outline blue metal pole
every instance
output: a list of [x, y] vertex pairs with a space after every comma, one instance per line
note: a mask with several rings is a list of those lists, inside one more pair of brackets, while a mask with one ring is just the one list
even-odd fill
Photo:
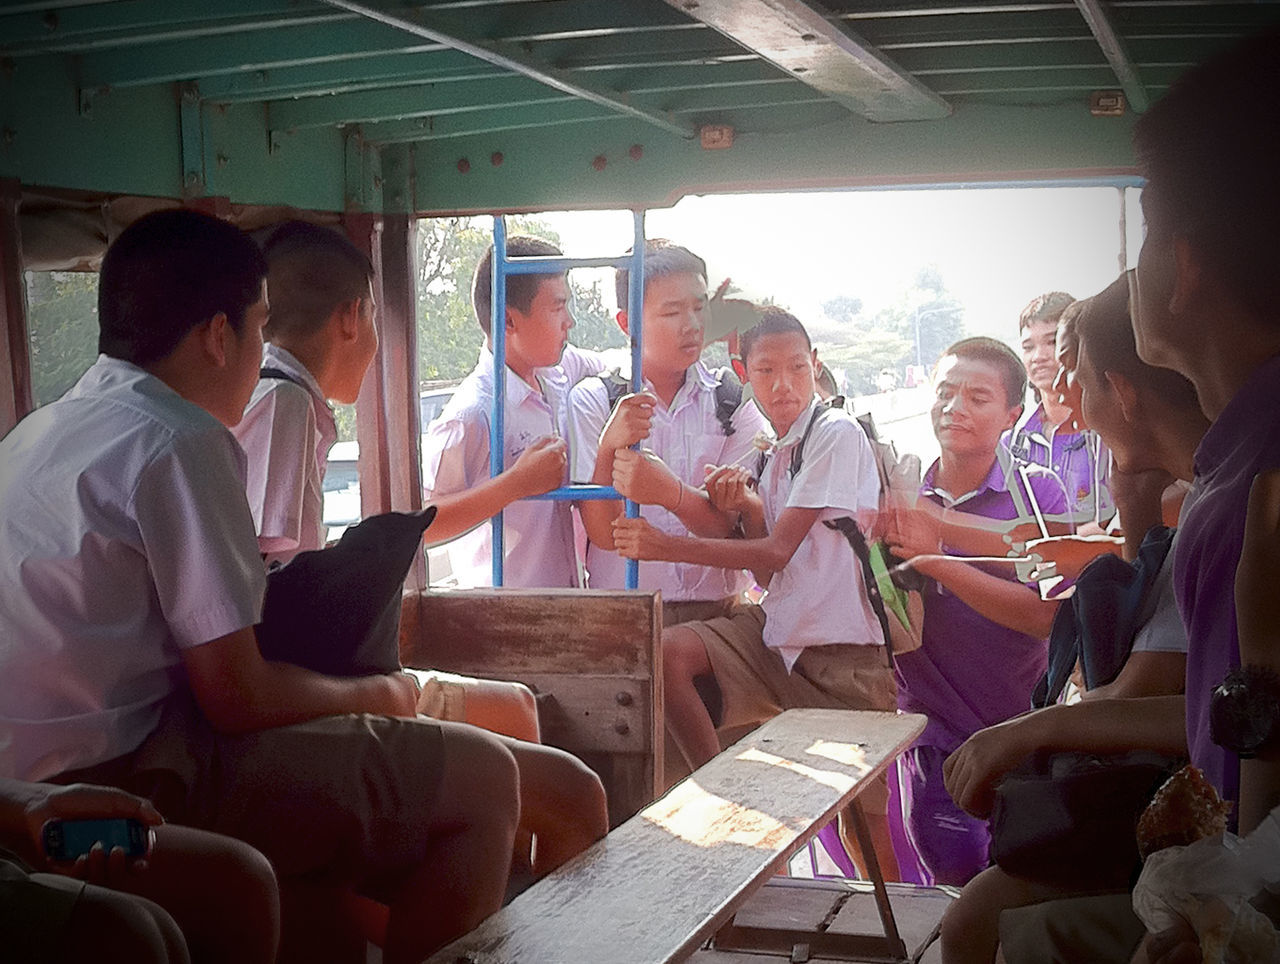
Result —
[[[643, 210], [636, 209], [633, 213], [633, 241], [631, 261], [629, 272], [628, 312], [631, 352], [631, 390], [638, 393], [643, 387], [642, 362], [643, 326], [644, 268], [645, 227]], [[638, 589], [638, 561], [628, 558], [625, 567], [625, 589]], [[628, 499], [625, 503], [625, 514], [627, 518], [639, 518], [639, 505]]]
[[[490, 425], [490, 475], [495, 478], [504, 471], [505, 437], [504, 417], [506, 376], [505, 353], [506, 268], [507, 264], [505, 219], [497, 214], [494, 218], [494, 249], [492, 261], [491, 332], [493, 363], [493, 395]], [[503, 514], [500, 510], [491, 520], [491, 538], [492, 586], [499, 587], [503, 585], [504, 542]]]

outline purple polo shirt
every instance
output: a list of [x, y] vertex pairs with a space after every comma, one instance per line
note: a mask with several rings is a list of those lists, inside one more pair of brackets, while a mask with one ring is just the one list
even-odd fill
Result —
[[[934, 746], [950, 753], [974, 732], [1029, 710], [1032, 691], [1047, 668], [1047, 641], [1003, 626], [984, 617], [942, 587], [931, 582], [924, 591], [923, 645], [917, 650], [895, 656], [899, 710], [927, 714], [928, 724], [916, 744]], [[952, 501], [934, 487], [938, 463], [931, 466], [924, 478], [920, 495], [953, 510], [996, 520], [1015, 520], [1020, 514], [1006, 480], [1000, 459], [995, 459], [985, 480], [977, 489]], [[1043, 513], [1056, 514], [1067, 510], [1061, 483], [1041, 466], [1027, 466], [1031, 488]], [[992, 575], [1012, 580], [1017, 578], [1011, 565], [981, 566]], [[1020, 478], [1011, 481], [1021, 487]]]
[[1239, 661], [1234, 579], [1242, 548], [1249, 493], [1256, 474], [1280, 466], [1280, 355], [1259, 366], [1205, 434], [1195, 454], [1195, 480], [1183, 506], [1174, 571], [1175, 595], [1189, 639], [1186, 676], [1186, 728], [1191, 759], [1228, 800], [1238, 801], [1239, 759], [1209, 740], [1208, 714], [1211, 691]]
[[[1002, 442], [1015, 458], [1048, 468], [1060, 479], [1066, 491], [1073, 522], [1078, 525], [1095, 520], [1095, 514], [1104, 524], [1114, 515], [1115, 509], [1109, 492], [1110, 470], [1110, 452], [1093, 431], [1056, 431], [1050, 440], [1045, 431], [1043, 406], [1039, 405], [1002, 438]], [[1094, 499], [1095, 487], [1101, 502], [1101, 511], [1096, 513]]]

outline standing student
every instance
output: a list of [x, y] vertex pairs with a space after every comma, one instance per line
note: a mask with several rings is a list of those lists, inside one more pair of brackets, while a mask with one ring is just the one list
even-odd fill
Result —
[[[903, 826], [927, 883], [963, 884], [988, 865], [989, 835], [986, 822], [963, 812], [948, 795], [943, 780], [943, 760], [975, 732], [1028, 710], [1032, 691], [1047, 667], [1047, 636], [1057, 603], [1042, 601], [1035, 588], [1016, 581], [1014, 566], [999, 564], [989, 569], [943, 554], [955, 548], [907, 540], [901, 531], [890, 531], [890, 545], [934, 584], [925, 589], [922, 646], [895, 659], [899, 709], [928, 715], [925, 731], [897, 762]], [[919, 495], [952, 515], [969, 515], [1002, 522], [1027, 520], [1037, 505], [1043, 514], [1060, 514], [1065, 508], [1060, 483], [1045, 469], [1010, 460], [999, 439], [1017, 420], [1026, 388], [1022, 363], [1009, 347], [991, 338], [968, 338], [949, 347], [937, 364], [932, 419], [941, 454], [925, 475]]]
[[281, 880], [284, 938], [328, 921], [291, 915], [288, 897], [323, 883], [378, 894], [390, 907], [385, 956], [389, 962], [413, 962], [474, 926], [501, 905], [519, 809], [516, 762], [497, 739], [474, 728], [416, 718], [417, 685], [403, 672], [341, 679], [261, 658], [253, 628], [260, 618], [265, 575], [243, 486], [244, 455], [226, 427], [237, 424], [258, 380], [267, 307], [265, 261], [252, 239], [223, 221], [186, 209], [149, 214], [121, 233], [104, 256], [99, 289], [100, 358], [64, 397], [28, 415], [0, 444], [0, 776], [32, 781], [104, 783], [145, 795], [173, 820], [240, 838], [267, 855]]
[[[765, 307], [760, 322], [741, 337], [742, 356], [755, 399], [778, 437], [762, 466], [725, 466], [707, 478], [711, 505], [740, 517], [740, 538], [707, 538], [664, 531], [642, 518], [614, 520], [614, 545], [623, 557], [727, 568], [748, 568], [768, 591], [760, 605], [743, 606], [728, 616], [664, 628], [662, 639], [666, 726], [689, 765], [696, 768], [720, 751], [715, 728], [759, 724], [790, 707], [820, 707], [892, 711], [896, 697], [882, 630], [866, 592], [860, 564], [844, 534], [824, 522], [850, 518], [868, 532], [878, 509], [879, 478], [870, 444], [858, 423], [844, 411], [820, 404], [815, 391], [815, 354], [803, 324], [782, 309]], [[892, 880], [897, 872], [886, 819], [888, 783], [882, 779], [859, 796], [881, 867]], [[695, 685], [696, 678], [712, 675], [720, 693], [721, 712], [714, 719]]]
[[[506, 286], [505, 344], [506, 348], [505, 464], [511, 466], [526, 452], [553, 447], [562, 455], [557, 485], [566, 479], [563, 443], [548, 441], [565, 437], [567, 393], [581, 378], [605, 370], [600, 355], [570, 346], [567, 338], [574, 323], [570, 308], [571, 293], [565, 272], [508, 276]], [[477, 266], [472, 287], [473, 310], [486, 339], [477, 364], [423, 437], [424, 488], [432, 502], [481, 486], [490, 475], [490, 421], [494, 392], [494, 362], [491, 333], [493, 252], [491, 247]], [[504, 584], [513, 587], [572, 587], [580, 584], [570, 503], [560, 501], [520, 501], [504, 510]], [[492, 581], [490, 526], [484, 524], [449, 545], [451, 568], [462, 586], [489, 586]], [[560, 249], [542, 239], [518, 235], [508, 238], [507, 252], [511, 257], [560, 256]]]
[[[743, 462], [766, 423], [755, 404], [742, 401], [742, 385], [728, 368], [713, 372], [701, 362], [708, 300], [705, 262], [687, 249], [656, 238], [646, 242], [643, 313], [643, 392], [624, 396], [620, 375], [586, 378], [570, 391], [569, 426], [575, 481], [617, 486], [623, 494], [647, 507], [644, 515], [658, 528], [674, 534], [727, 537], [737, 520], [713, 506], [703, 485], [708, 468]], [[683, 563], [641, 562], [639, 588], [662, 590], [664, 625], [725, 614], [749, 581], [743, 571]], [[579, 508], [589, 538], [586, 559], [591, 588], [623, 589], [626, 562], [613, 548], [612, 522], [622, 514], [622, 503], [599, 500], [582, 502]], [[619, 304], [625, 304], [630, 272], [620, 268], [616, 280]], [[624, 333], [630, 333], [628, 313], [621, 309], [617, 320]], [[629, 447], [643, 441], [641, 451]]]
[[1068, 494], [1068, 510], [1075, 525], [1099, 524], [1104, 527], [1115, 513], [1109, 490], [1110, 454], [1095, 432], [1071, 424], [1070, 411], [1053, 388], [1059, 367], [1056, 352], [1056, 338], [1059, 321], [1075, 301], [1071, 295], [1057, 291], [1040, 295], [1025, 306], [1019, 317], [1020, 348], [1027, 378], [1033, 390], [1035, 405], [1027, 409], [1004, 440], [1014, 458], [1048, 468], [1061, 480]]

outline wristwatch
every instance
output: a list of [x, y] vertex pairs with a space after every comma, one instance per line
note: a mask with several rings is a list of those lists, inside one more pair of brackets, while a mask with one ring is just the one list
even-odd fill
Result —
[[1280, 676], [1271, 669], [1254, 665], [1245, 665], [1233, 670], [1214, 690], [1211, 698], [1209, 720], [1211, 741], [1243, 758], [1253, 758], [1266, 749], [1280, 749]]

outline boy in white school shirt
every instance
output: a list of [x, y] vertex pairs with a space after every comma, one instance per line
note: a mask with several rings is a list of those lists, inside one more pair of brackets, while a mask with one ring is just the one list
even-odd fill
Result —
[[[610, 390], [610, 376], [586, 378], [569, 391], [569, 417], [573, 481], [618, 486], [623, 493], [646, 507], [644, 514], [661, 531], [724, 538], [732, 532], [737, 514], [715, 508], [702, 487], [708, 468], [744, 462], [766, 421], [752, 402], [742, 403], [742, 386], [728, 368], [713, 373], [701, 362], [708, 302], [705, 262], [689, 250], [661, 239], [649, 239], [645, 252], [643, 319], [643, 392], [618, 399], [618, 389]], [[744, 571], [676, 562], [645, 562], [640, 565], [639, 589], [661, 589], [665, 625], [727, 614], [736, 596], [751, 583]], [[612, 521], [623, 513], [621, 501], [585, 501], [578, 506], [589, 538], [585, 561], [592, 589], [623, 589], [626, 561], [613, 550]], [[630, 273], [624, 268], [616, 272], [618, 302], [625, 305]], [[630, 333], [626, 309], [616, 316], [622, 331]], [[630, 451], [630, 446], [643, 440], [642, 451]]]
[[[570, 291], [565, 272], [509, 276], [506, 293], [506, 351], [505, 464], [511, 467], [524, 452], [546, 445], [564, 445], [547, 439], [565, 437], [565, 406], [569, 389], [582, 378], [605, 370], [602, 356], [568, 345], [568, 334], [574, 323], [570, 310]], [[486, 338], [477, 367], [467, 376], [441, 414], [426, 431], [423, 440], [423, 482], [428, 500], [432, 501], [482, 485], [489, 477], [489, 430], [494, 388], [491, 324], [492, 247], [477, 266], [472, 289], [473, 309]], [[579, 582], [571, 508], [567, 501], [518, 501], [504, 510], [504, 585], [512, 587], [575, 587]], [[463, 587], [491, 586], [491, 529], [484, 523], [449, 545], [451, 568]], [[545, 240], [519, 235], [508, 238], [507, 251], [511, 257], [560, 256], [560, 250]], [[561, 446], [561, 483], [566, 479], [564, 450]]]
[[[878, 505], [879, 481], [873, 454], [864, 432], [846, 412], [821, 405], [815, 391], [815, 354], [801, 322], [779, 308], [765, 307], [759, 324], [741, 337], [742, 356], [755, 398], [779, 438], [760, 469], [759, 494], [751, 488], [752, 471], [728, 466], [707, 477], [710, 500], [723, 511], [740, 513], [742, 538], [701, 538], [664, 532], [642, 518], [614, 521], [614, 544], [628, 558], [690, 562], [708, 566], [749, 568], [768, 591], [761, 605], [742, 607], [730, 616], [665, 628], [662, 639], [667, 728], [691, 766], [697, 767], [719, 752], [715, 726], [758, 724], [787, 708], [818, 707], [895, 711], [896, 690], [880, 626], [867, 596], [859, 563], [844, 535], [822, 523], [850, 516], [867, 532]], [[897, 867], [888, 833], [886, 781], [859, 796], [882, 869], [893, 879]], [[714, 675], [722, 698], [721, 719], [713, 720], [693, 681], [708, 672]]]

